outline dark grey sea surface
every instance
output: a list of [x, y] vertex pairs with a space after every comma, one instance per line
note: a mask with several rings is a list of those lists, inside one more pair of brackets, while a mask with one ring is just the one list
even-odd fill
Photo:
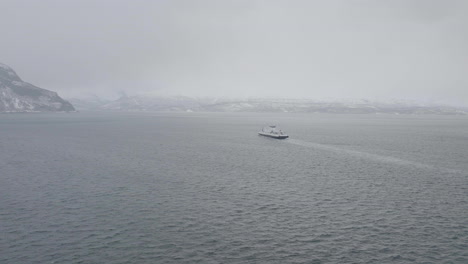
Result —
[[[35, 263], [372, 263], [468, 263], [468, 118], [452, 116], [333, 115], [320, 114], [135, 113], [72, 113], [68, 114], [0, 114], [0, 263], [28, 264]], [[258, 136], [257, 131], [267, 123], [278, 123], [291, 139], [277, 140]]]

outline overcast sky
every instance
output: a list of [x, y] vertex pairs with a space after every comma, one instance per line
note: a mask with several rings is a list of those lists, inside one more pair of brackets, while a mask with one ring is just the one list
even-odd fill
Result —
[[2, 0], [0, 22], [2, 26], [0, 46], [0, 61], [14, 68], [22, 79], [43, 88], [53, 90], [66, 97], [91, 94], [115, 95], [119, 92], [173, 94], [203, 96], [330, 98], [411, 99], [468, 105], [468, 1], [462, 0], [283, 0], [205, 0], [154, 0]]

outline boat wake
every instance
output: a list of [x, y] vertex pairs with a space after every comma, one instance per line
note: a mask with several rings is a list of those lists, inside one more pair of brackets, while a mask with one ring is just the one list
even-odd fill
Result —
[[305, 147], [323, 150], [344, 155], [350, 155], [358, 158], [380, 162], [390, 164], [394, 164], [402, 166], [414, 167], [419, 169], [432, 170], [430, 171], [436, 170], [445, 173], [460, 174], [464, 174], [464, 172], [460, 170], [440, 167], [418, 162], [397, 158], [395, 157], [382, 155], [359, 151], [342, 148], [330, 145], [304, 141], [296, 139], [290, 139], [285, 142], [292, 144], [300, 146]]

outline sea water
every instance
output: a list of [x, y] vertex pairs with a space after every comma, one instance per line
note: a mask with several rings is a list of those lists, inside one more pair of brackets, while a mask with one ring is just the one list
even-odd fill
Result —
[[[468, 263], [468, 118], [463, 116], [364, 115], [213, 113], [56, 113], [52, 114], [0, 114], [0, 263], [248, 263]], [[289, 135], [289, 139], [279, 140], [258, 136], [257, 131], [268, 124], [277, 124]]]

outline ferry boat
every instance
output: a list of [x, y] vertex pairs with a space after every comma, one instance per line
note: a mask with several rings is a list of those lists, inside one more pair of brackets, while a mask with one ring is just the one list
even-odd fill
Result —
[[262, 130], [258, 132], [259, 135], [273, 138], [278, 139], [285, 139], [289, 137], [288, 135], [284, 133], [281, 129], [279, 129], [274, 125], [270, 125], [272, 126], [267, 126], [262, 128]]

